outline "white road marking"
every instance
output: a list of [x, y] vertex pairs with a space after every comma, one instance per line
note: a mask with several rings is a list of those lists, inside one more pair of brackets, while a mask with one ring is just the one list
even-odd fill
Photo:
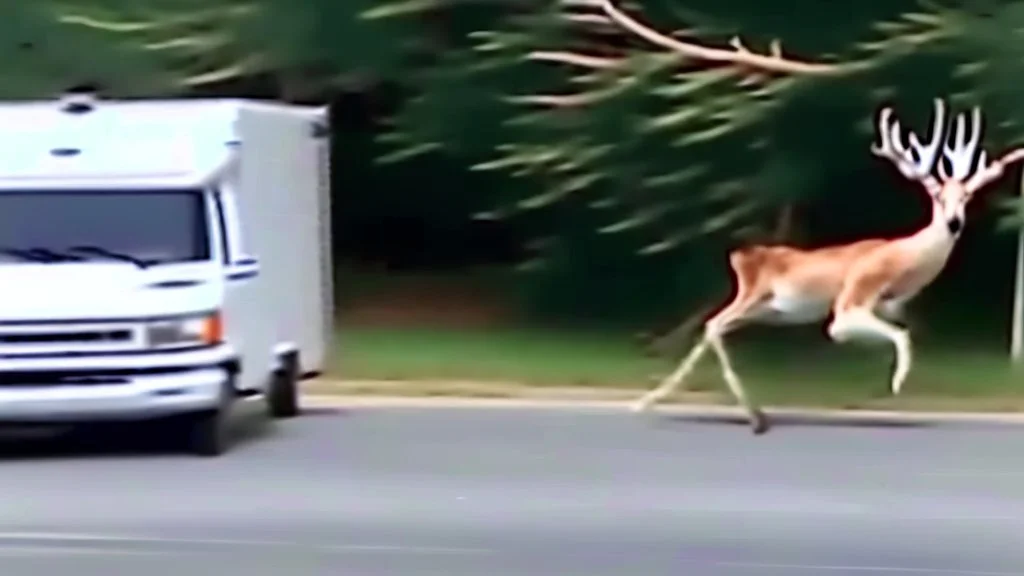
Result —
[[993, 469], [953, 469], [949, 470], [938, 470], [917, 472], [915, 476], [934, 477], [947, 477], [954, 478], [958, 477], [969, 478], [1006, 478], [1017, 479], [1024, 478], [1024, 470], [1018, 470], [1012, 471]]
[[[162, 537], [70, 533], [54, 533], [13, 532], [0, 534], [0, 541], [41, 542], [47, 541], [109, 543], [134, 543], [253, 546], [274, 546], [310, 549], [338, 553], [437, 554], [497, 554], [498, 550], [482, 548], [444, 547], [360, 544], [344, 545], [314, 545], [283, 541], [224, 539], [198, 539]], [[925, 574], [944, 576], [1024, 576], [1022, 572], [1013, 572], [897, 566], [843, 565], [723, 561], [696, 562], [700, 564], [753, 570], [792, 570], [826, 572], [843, 572]], [[5, 545], [0, 542], [0, 557], [20, 555], [72, 555], [76, 554], [111, 555], [158, 555], [172, 553], [167, 551], [72, 547], [54, 547], [46, 545], [28, 546]]]
[[[218, 546], [263, 547], [269, 546], [295, 548], [335, 553], [437, 554], [457, 555], [480, 554], [490, 554], [492, 550], [484, 548], [421, 546], [395, 544], [315, 544], [300, 542], [269, 540], [223, 539], [216, 538], [202, 539], [104, 534], [62, 533], [56, 532], [37, 533], [32, 532], [0, 532], [0, 552], [5, 548], [3, 541], [32, 542], [72, 542], [152, 544]], [[93, 548], [98, 553], [107, 549]], [[40, 550], [49, 549], [40, 547]]]
[[159, 551], [88, 547], [61, 547], [46, 545], [29, 546], [29, 545], [16, 546], [0, 545], [0, 557], [19, 557], [34, 556], [38, 557], [59, 556], [97, 555], [102, 556], [144, 556], [165, 555], [168, 553]]
[[493, 554], [494, 550], [484, 548], [438, 547], [395, 545], [316, 545], [315, 549], [340, 553], [374, 552], [379, 553], [417, 554], [464, 555]]
[[725, 561], [721, 562], [713, 562], [714, 565], [726, 567], [748, 568], [754, 570], [770, 570], [785, 569], [835, 572], [840, 571], [851, 572], [884, 573], [929, 574], [953, 576], [1022, 576], [1022, 572], [1014, 572], [967, 570], [916, 567], [898, 566], [831, 565], [791, 564], [779, 563], [735, 562]]

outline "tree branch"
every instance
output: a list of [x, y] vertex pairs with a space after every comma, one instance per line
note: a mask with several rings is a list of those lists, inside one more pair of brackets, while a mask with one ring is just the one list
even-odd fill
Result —
[[530, 95], [511, 97], [508, 99], [512, 102], [522, 104], [529, 104], [559, 108], [574, 108], [588, 105], [603, 98], [605, 94], [597, 92], [564, 95]]
[[766, 72], [789, 74], [835, 74], [845, 70], [850, 65], [846, 64], [816, 63], [784, 57], [778, 40], [772, 41], [770, 54], [761, 54], [753, 52], [744, 46], [738, 37], [734, 37], [730, 42], [732, 49], [714, 48], [682, 41], [648, 27], [626, 14], [613, 5], [612, 0], [562, 0], [563, 6], [599, 8], [614, 22], [624, 29], [650, 43], [685, 57], [710, 62], [717, 62], [753, 68]]
[[595, 24], [603, 26], [611, 26], [617, 28], [615, 23], [605, 16], [600, 15], [580, 14], [569, 14], [564, 17], [571, 22], [587, 24]]
[[571, 52], [561, 51], [535, 51], [527, 54], [527, 59], [535, 61], [544, 61], [568, 64], [586, 68], [597, 69], [609, 69], [621, 66], [623, 62], [621, 59], [593, 56]]

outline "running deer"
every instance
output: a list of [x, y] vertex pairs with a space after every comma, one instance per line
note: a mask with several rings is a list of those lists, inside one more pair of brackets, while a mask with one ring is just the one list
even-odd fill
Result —
[[965, 207], [978, 191], [999, 178], [1009, 165], [1024, 158], [1024, 148], [1013, 150], [990, 164], [984, 150], [977, 154], [982, 131], [982, 116], [977, 106], [972, 111], [970, 137], [966, 133], [966, 116], [958, 114], [951, 144], [947, 142], [943, 102], [936, 98], [931, 139], [924, 145], [912, 131], [909, 135], [909, 148], [904, 146], [900, 126], [889, 107], [882, 108], [876, 121], [881, 145], [872, 145], [872, 153], [893, 163], [904, 177], [920, 184], [931, 198], [932, 216], [930, 223], [915, 233], [896, 238], [875, 238], [814, 249], [803, 249], [787, 246], [752, 245], [730, 252], [729, 261], [734, 277], [735, 297], [705, 322], [703, 336], [670, 376], [636, 402], [633, 410], [644, 411], [677, 389], [709, 348], [717, 355], [725, 382], [736, 400], [746, 409], [754, 434], [765, 434], [771, 426], [765, 414], [749, 397], [734, 370], [722, 339], [726, 334], [745, 324], [807, 324], [821, 322], [831, 317], [826, 333], [837, 343], [856, 338], [886, 340], [894, 346], [896, 360], [890, 384], [893, 395], [899, 394], [912, 364], [910, 332], [892, 323], [901, 316], [902, 307], [940, 274], [964, 226]]
[[[898, 121], [894, 121], [891, 108], [883, 108], [878, 115], [880, 146], [872, 146], [873, 154], [892, 162], [904, 177], [921, 185], [932, 200], [932, 222], [914, 234], [895, 238], [877, 238], [815, 249], [763, 245], [747, 246], [728, 255], [735, 278], [735, 296], [705, 323], [704, 334], [691, 351], [662, 383], [634, 403], [634, 410], [643, 411], [676, 390], [710, 347], [718, 358], [729, 389], [749, 414], [754, 433], [762, 434], [770, 428], [769, 420], [749, 398], [733, 368], [723, 342], [724, 335], [746, 323], [809, 324], [831, 319], [826, 331], [837, 343], [856, 338], [882, 339], [895, 346], [896, 362], [890, 384], [893, 394], [898, 394], [911, 368], [911, 345], [908, 331], [891, 323], [899, 318], [902, 307], [940, 274], [964, 226], [965, 208], [976, 192], [1000, 177], [1008, 166], [1024, 158], [1024, 149], [1014, 149], [990, 164], [984, 151], [978, 152], [982, 129], [980, 109], [971, 110], [972, 130], [968, 140], [965, 115], [957, 115], [952, 146], [946, 140], [945, 105], [936, 99], [931, 140], [924, 146], [915, 134], [909, 134], [909, 149], [904, 145]], [[867, 62], [823, 63], [784, 56], [780, 43], [773, 42], [769, 53], [752, 52], [735, 36], [726, 48], [711, 47], [663, 33], [643, 24], [614, 5], [613, 0], [559, 0], [566, 9], [598, 8], [602, 15], [568, 14], [569, 21], [598, 25], [606, 33], [609, 25], [677, 56], [681, 62], [706, 68], [732, 68], [745, 84], [760, 83], [785, 75], [835, 75], [872, 65]], [[628, 67], [631, 58], [600, 56], [570, 51], [537, 51], [526, 54], [529, 60], [557, 63], [594, 70]], [[566, 95], [536, 95], [519, 98], [524, 102], [553, 107], [581, 107], [594, 102], [594, 93]]]

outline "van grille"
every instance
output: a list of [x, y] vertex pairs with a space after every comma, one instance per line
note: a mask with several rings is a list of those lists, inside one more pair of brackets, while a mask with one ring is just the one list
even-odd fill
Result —
[[0, 386], [8, 386], [15, 385], [20, 387], [29, 386], [83, 386], [98, 385], [127, 384], [132, 381], [128, 376], [112, 374], [107, 374], [100, 372], [86, 373], [43, 372], [0, 372]]
[[130, 384], [133, 377], [143, 375], [171, 374], [188, 371], [192, 367], [160, 367], [156, 368], [118, 369], [84, 369], [29, 371], [0, 371], [0, 387], [11, 386], [25, 387], [72, 386], [89, 386]]
[[121, 324], [110, 325], [98, 324], [49, 324], [25, 324], [0, 326], [0, 357], [15, 357], [120, 352], [130, 351], [140, 349], [143, 344], [142, 330], [136, 326]]
[[131, 340], [132, 334], [130, 330], [124, 330], [94, 331], [58, 332], [24, 333], [8, 333], [0, 332], [0, 344], [29, 344], [52, 343], [66, 343], [87, 342], [91, 343], [108, 342], [127, 342]]

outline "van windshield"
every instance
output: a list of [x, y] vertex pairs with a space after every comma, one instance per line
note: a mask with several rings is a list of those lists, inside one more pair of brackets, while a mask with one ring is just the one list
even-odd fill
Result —
[[201, 190], [189, 190], [95, 191], [65, 191], [0, 192], [0, 260], [7, 262], [58, 262], [106, 259], [122, 260], [142, 265], [202, 261], [211, 258], [204, 196]]

